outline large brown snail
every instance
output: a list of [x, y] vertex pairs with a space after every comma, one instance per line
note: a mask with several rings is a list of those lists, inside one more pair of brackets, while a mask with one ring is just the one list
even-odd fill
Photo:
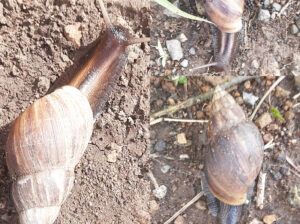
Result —
[[7, 139], [6, 152], [7, 165], [13, 181], [12, 188], [12, 196], [19, 215], [20, 224], [52, 224], [57, 217], [61, 206], [71, 191], [74, 179], [74, 169], [84, 152], [91, 136], [94, 121], [98, 116], [111, 91], [113, 85], [120, 74], [121, 67], [126, 59], [125, 48], [131, 44], [149, 41], [149, 38], [131, 39], [123, 28], [112, 26], [102, 0], [100, 0], [100, 7], [107, 26], [107, 31], [102, 40], [98, 43], [86, 64], [82, 65], [69, 84], [38, 100], [25, 110], [15, 121]]
[[247, 120], [242, 108], [236, 103], [233, 97], [219, 87], [215, 89], [211, 107], [211, 117], [208, 126], [208, 130], [207, 134], [209, 147], [206, 153], [203, 180], [203, 189], [207, 197], [207, 201], [213, 215], [217, 215], [220, 210], [219, 218], [221, 223], [232, 224], [236, 223], [241, 212], [241, 207], [249, 198], [253, 189], [253, 184], [261, 168], [263, 159], [263, 150], [264, 144], [260, 133], [258, 129], [252, 122]]
[[242, 16], [244, 9], [244, 0], [204, 0], [204, 6], [207, 14], [210, 19], [217, 27], [211, 26], [213, 38], [214, 54], [215, 62], [202, 66], [192, 69], [192, 70], [211, 66], [215, 67], [216, 71], [226, 71], [230, 65], [230, 63], [237, 48], [238, 44], [239, 37], [243, 26], [242, 23]]

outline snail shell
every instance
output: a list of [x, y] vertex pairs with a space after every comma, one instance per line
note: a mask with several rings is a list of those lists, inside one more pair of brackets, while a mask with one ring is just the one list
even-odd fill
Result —
[[210, 190], [216, 198], [225, 203], [231, 205], [241, 205], [246, 201], [248, 190], [257, 176], [261, 168], [263, 157], [263, 141], [260, 133], [257, 127], [251, 122], [246, 120], [245, 114], [240, 106], [235, 101], [233, 97], [219, 87], [217, 87], [212, 100], [211, 111], [211, 117], [208, 126], [208, 131], [209, 149], [206, 154], [205, 165], [205, 173], [207, 184]]
[[13, 199], [16, 206], [21, 224], [37, 223], [50, 224], [54, 222], [58, 215], [61, 206], [67, 197], [73, 187], [74, 175], [74, 168], [79, 161], [85, 150], [92, 133], [93, 125], [93, 113], [87, 99], [76, 87], [65, 86], [59, 89], [35, 102], [16, 119], [8, 137], [6, 148], [6, 154], [8, 169], [13, 179], [12, 192]]
[[210, 18], [217, 26], [222, 32], [229, 33], [234, 33], [240, 31], [242, 27], [242, 16], [244, 8], [244, 0], [205, 0], [205, 8], [207, 13]]

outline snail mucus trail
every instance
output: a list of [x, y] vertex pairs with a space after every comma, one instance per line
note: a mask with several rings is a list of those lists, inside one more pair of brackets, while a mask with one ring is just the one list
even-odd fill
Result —
[[226, 71], [230, 66], [230, 64], [237, 49], [240, 36], [242, 28], [242, 16], [244, 9], [244, 0], [204, 0], [204, 5], [207, 14], [210, 19], [216, 26], [211, 25], [212, 36], [213, 38], [214, 58], [215, 62], [208, 64], [204, 65], [191, 69], [191, 71], [199, 69], [213, 66], [217, 72]]
[[261, 168], [263, 160], [263, 142], [262, 137], [258, 129], [252, 122], [248, 120], [242, 108], [235, 101], [233, 97], [224, 90], [217, 86], [214, 92], [213, 98], [211, 102], [211, 116], [208, 124], [207, 135], [208, 143], [206, 148], [204, 166], [204, 172], [202, 175], [202, 187], [207, 200], [208, 206], [213, 216], [218, 216], [219, 224], [236, 224], [241, 214], [243, 206], [251, 197], [255, 180]]
[[101, 9], [107, 28], [103, 38], [97, 45], [90, 58], [79, 70], [69, 84], [37, 100], [23, 112], [19, 116], [14, 122], [12, 128], [9, 133], [6, 145], [6, 160], [9, 172], [12, 179], [12, 195], [16, 209], [19, 215], [20, 224], [52, 224], [58, 216], [61, 206], [70, 193], [74, 182], [74, 170], [85, 150], [92, 134], [93, 125], [109, 95], [113, 85], [121, 73], [119, 72], [126, 58], [125, 49], [127, 45], [149, 41], [149, 38], [132, 39], [122, 28], [113, 26], [110, 21], [102, 0], [99, 0]]

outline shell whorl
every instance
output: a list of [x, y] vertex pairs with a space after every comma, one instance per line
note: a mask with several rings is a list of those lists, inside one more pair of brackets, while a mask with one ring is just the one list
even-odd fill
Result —
[[242, 204], [246, 201], [248, 189], [254, 181], [258, 174], [262, 164], [263, 154], [263, 141], [258, 129], [253, 123], [246, 120], [245, 115], [241, 107], [235, 101], [233, 97], [219, 87], [217, 87], [214, 94], [211, 107], [211, 117], [208, 126], [208, 131], [209, 149], [206, 154], [205, 165], [205, 174], [208, 186], [210, 190], [216, 198], [225, 203], [232, 205], [238, 205]]
[[242, 28], [242, 16], [244, 9], [244, 0], [205, 0], [205, 8], [207, 13], [210, 18], [217, 26], [222, 32], [229, 33], [234, 33], [240, 31]]
[[15, 121], [9, 134], [6, 146], [6, 158], [9, 171], [13, 179], [12, 194], [20, 219], [20, 224], [37, 223], [50, 224], [54, 222], [58, 215], [60, 207], [72, 189], [74, 178], [74, 169], [84, 152], [91, 136], [93, 127], [93, 114], [89, 103], [85, 96], [83, 96], [79, 90], [70, 86], [65, 86], [36, 101], [21, 114]]

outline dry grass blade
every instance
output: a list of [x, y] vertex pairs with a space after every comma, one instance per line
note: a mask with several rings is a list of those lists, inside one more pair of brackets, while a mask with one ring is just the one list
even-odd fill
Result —
[[172, 122], [188, 123], [208, 123], [208, 120], [202, 120], [188, 119], [184, 119], [168, 118], [157, 118], [159, 119], [152, 120], [150, 123], [150, 125], [153, 125], [159, 123], [163, 121]]
[[296, 171], [300, 173], [300, 167], [295, 165], [293, 161], [291, 159], [291, 157], [290, 159], [287, 155], [286, 158], [286, 160]]

